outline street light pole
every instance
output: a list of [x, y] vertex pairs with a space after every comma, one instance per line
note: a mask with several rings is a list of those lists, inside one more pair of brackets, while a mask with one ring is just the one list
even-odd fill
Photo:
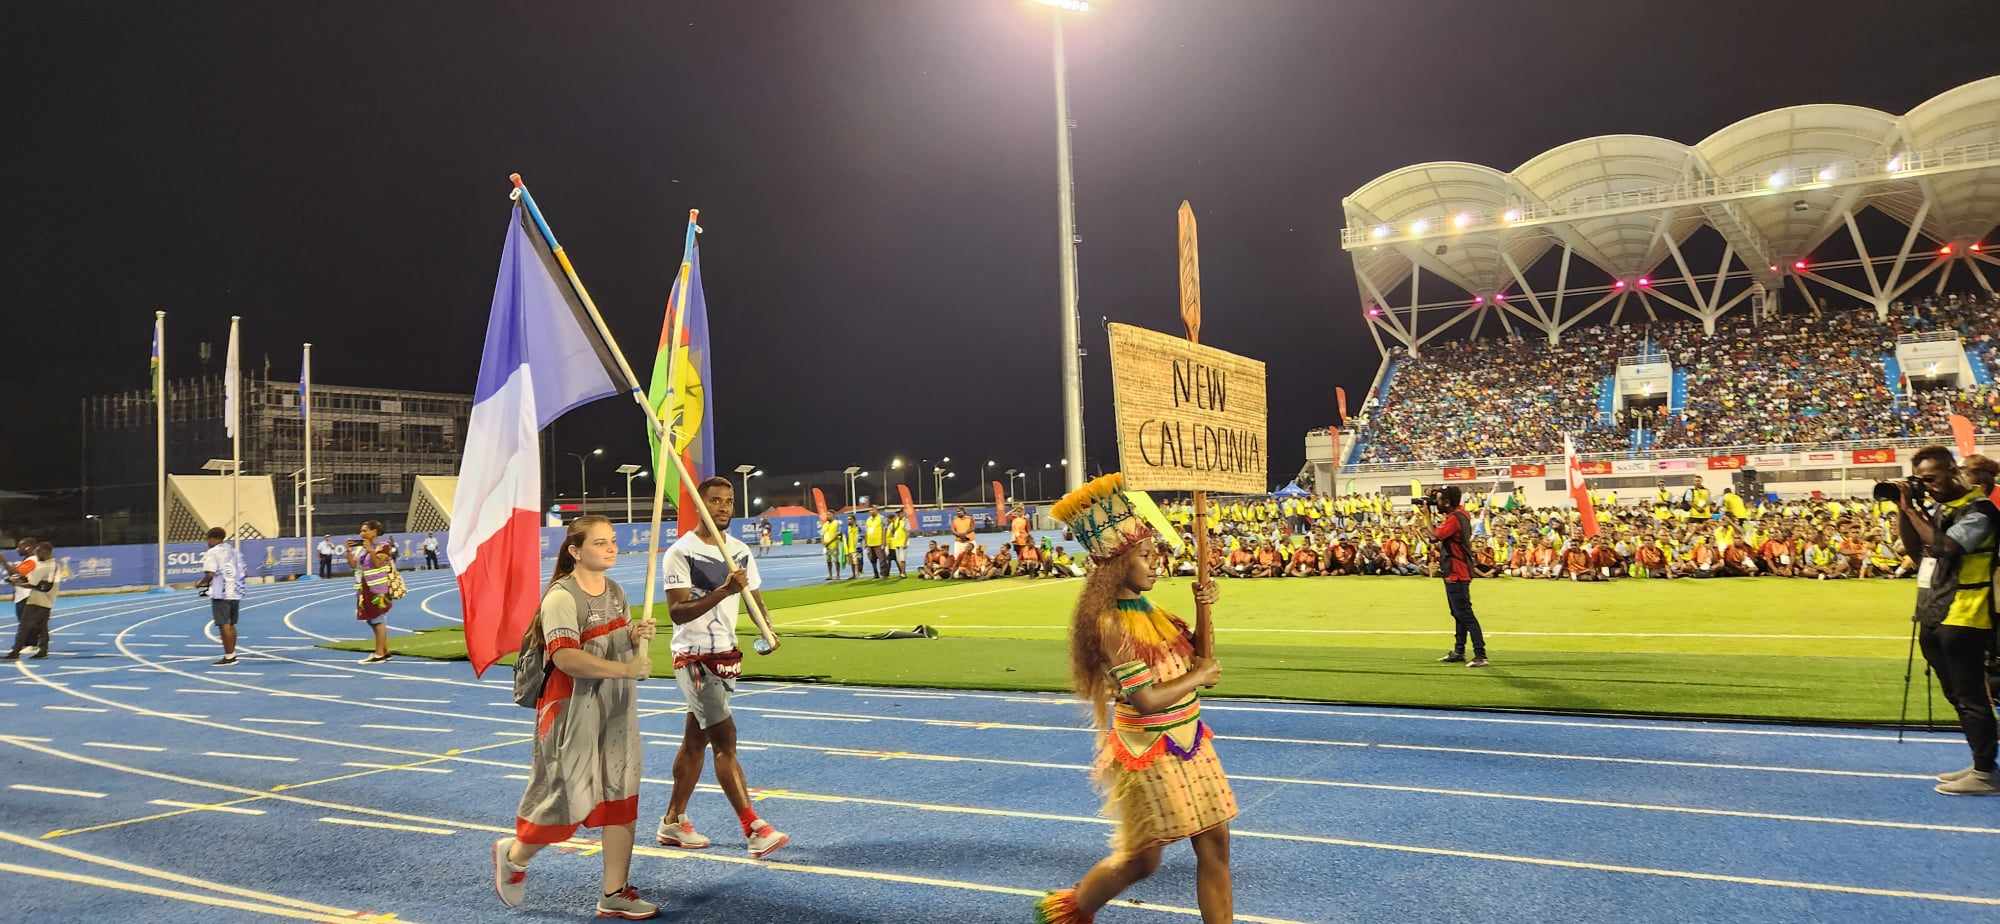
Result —
[[743, 487], [742, 495], [744, 508], [743, 516], [747, 519], [750, 515], [750, 509], [751, 499], [748, 484], [749, 478], [763, 475], [762, 470], [752, 465], [739, 465], [734, 470], [742, 477]]
[[[587, 483], [587, 468], [585, 464], [585, 455], [578, 453], [571, 452], [566, 454], [575, 458], [579, 461], [580, 483], [580, 490], [585, 508], [584, 512], [587, 513], [588, 496]], [[604, 453], [601, 447], [592, 450], [590, 456], [600, 456]]]
[[646, 474], [639, 465], [627, 463], [619, 466], [615, 469], [616, 473], [625, 475], [626, 481], [626, 490], [627, 524], [633, 522], [634, 513], [633, 509], [632, 482], [635, 475], [643, 478]]
[[881, 503], [885, 505], [889, 503], [889, 494], [888, 489], [891, 469], [900, 470], [904, 464], [899, 456], [892, 459], [890, 463], [884, 470], [884, 474], [882, 479], [883, 485]]

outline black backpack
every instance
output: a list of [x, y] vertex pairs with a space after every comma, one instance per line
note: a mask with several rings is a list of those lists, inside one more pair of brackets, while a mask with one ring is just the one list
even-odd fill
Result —
[[548, 678], [548, 665], [545, 641], [540, 630], [538, 611], [524, 632], [513, 668], [513, 700], [517, 705], [531, 709], [536, 707], [541, 697]]

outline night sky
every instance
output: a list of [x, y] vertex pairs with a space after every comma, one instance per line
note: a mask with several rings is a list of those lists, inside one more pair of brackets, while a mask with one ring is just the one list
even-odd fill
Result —
[[[200, 341], [221, 350], [231, 313], [244, 316], [244, 367], [296, 379], [300, 341], [313, 340], [318, 382], [471, 391], [508, 209], [508, 173], [523, 173], [636, 368], [648, 369], [689, 208], [701, 208], [720, 468], [751, 462], [777, 474], [945, 455], [1037, 468], [1061, 455], [1050, 10], [1019, 0], [788, 3], [12, 3], [0, 15], [0, 58], [8, 76], [6, 269], [12, 450], [0, 457], [0, 488], [48, 491], [77, 484], [79, 396], [144, 385], [153, 308], [169, 310], [169, 373], [192, 374]], [[1762, 109], [1837, 101], [1902, 112], [1944, 89], [2000, 71], [2000, 4], [1633, 2], [1103, 0], [1067, 22], [1090, 461], [1115, 466], [1102, 316], [1175, 332], [1175, 207], [1190, 199], [1201, 223], [1205, 342], [1269, 363], [1273, 484], [1299, 469], [1303, 430], [1331, 422], [1334, 385], [1359, 395], [1377, 366], [1340, 240], [1340, 198], [1384, 171], [1427, 160], [1465, 160], [1507, 169], [1552, 146], [1599, 133], [1644, 132], [1690, 143]], [[643, 457], [642, 422], [627, 402], [606, 401], [555, 424], [559, 450], [606, 446], [602, 468]]]

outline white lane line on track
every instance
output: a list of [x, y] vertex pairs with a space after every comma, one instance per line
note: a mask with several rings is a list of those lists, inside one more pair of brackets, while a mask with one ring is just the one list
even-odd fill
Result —
[[430, 733], [452, 733], [454, 729], [449, 728], [418, 726], [411, 726], [388, 724], [361, 724], [356, 727], [360, 728], [382, 730]]
[[239, 720], [243, 722], [265, 724], [304, 726], [319, 726], [325, 724], [317, 720], [306, 720], [275, 718], [247, 717]]
[[206, 688], [178, 688], [173, 692], [184, 694], [227, 695], [239, 695], [240, 691], [228, 690], [221, 690]]
[[8, 789], [19, 791], [93, 799], [101, 799], [106, 797], [105, 793], [56, 787], [50, 787], [28, 784], [11, 784]]
[[352, 675], [345, 674], [308, 673], [300, 672], [289, 675], [295, 677], [322, 679], [352, 679]]
[[103, 713], [109, 710], [99, 707], [90, 707], [66, 705], [43, 705], [43, 710], [88, 713]]
[[429, 705], [450, 705], [450, 700], [382, 696], [378, 696], [373, 699], [383, 702], [411, 703]]
[[90, 684], [91, 688], [129, 692], [144, 692], [150, 689], [144, 686], [113, 684]]
[[449, 768], [396, 765], [362, 761], [344, 761], [341, 766], [382, 770], [420, 772], [438, 774], [449, 774], [455, 771]]
[[267, 814], [265, 810], [257, 809], [249, 809], [225, 805], [197, 803], [168, 799], [152, 799], [149, 804], [161, 806], [240, 815], [259, 816]]
[[438, 835], [453, 835], [457, 832], [452, 829], [372, 821], [328, 816], [319, 818], [319, 822], [343, 825]]
[[289, 756], [248, 754], [222, 751], [204, 751], [201, 756], [272, 762], [294, 763], [298, 762], [299, 758]]
[[90, 747], [145, 752], [164, 752], [166, 748], [157, 746], [128, 744], [124, 743], [112, 742], [86, 741], [83, 746]]

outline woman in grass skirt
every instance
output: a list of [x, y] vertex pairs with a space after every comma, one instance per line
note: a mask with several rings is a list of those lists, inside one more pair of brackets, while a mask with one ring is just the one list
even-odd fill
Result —
[[[1221, 675], [1218, 661], [1194, 657], [1193, 636], [1184, 622], [1143, 596], [1154, 586], [1160, 541], [1177, 542], [1178, 536], [1145, 493], [1124, 490], [1120, 474], [1097, 479], [1062, 499], [1052, 510], [1095, 561], [1078, 602], [1071, 629], [1072, 679], [1077, 692], [1088, 705], [1101, 736], [1094, 779], [1106, 798], [1104, 813], [1116, 821], [1110, 852], [1072, 888], [1051, 893], [1038, 902], [1036, 920], [1045, 924], [1079, 924], [1091, 921], [1099, 908], [1157, 869], [1165, 846], [1189, 838], [1197, 858], [1197, 895], [1204, 922], [1219, 924], [1234, 918], [1228, 826], [1239, 810], [1201, 714], [1198, 688], [1214, 687]], [[1218, 594], [1213, 583], [1195, 588], [1196, 603], [1213, 605]]]

